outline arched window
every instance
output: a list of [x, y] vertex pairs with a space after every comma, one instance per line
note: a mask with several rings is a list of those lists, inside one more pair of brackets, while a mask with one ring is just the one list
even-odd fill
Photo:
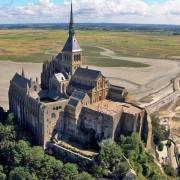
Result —
[[34, 91], [37, 91], [37, 86], [34, 86]]
[[78, 58], [80, 61], [81, 59], [81, 55], [79, 53]]

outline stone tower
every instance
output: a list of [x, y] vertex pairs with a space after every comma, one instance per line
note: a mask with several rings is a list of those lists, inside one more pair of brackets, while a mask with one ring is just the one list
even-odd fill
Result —
[[73, 75], [75, 71], [78, 67], [81, 67], [82, 63], [82, 51], [78, 42], [75, 36], [74, 23], [73, 17], [73, 13], [72, 0], [71, 3], [71, 12], [70, 16], [69, 31], [69, 36], [65, 44], [63, 49], [62, 50], [62, 67], [65, 71], [71, 75]]

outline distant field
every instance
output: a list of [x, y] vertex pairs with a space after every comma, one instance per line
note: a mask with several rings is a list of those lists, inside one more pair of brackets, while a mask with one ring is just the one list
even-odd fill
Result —
[[[167, 35], [169, 33], [157, 33], [123, 32], [100, 31], [90, 30], [85, 31], [77, 31], [77, 38], [81, 46], [84, 51], [84, 64], [91, 65], [99, 66], [118, 67], [145, 67], [149, 65], [141, 63], [115, 59], [110, 59], [106, 57], [100, 55], [101, 49], [97, 48], [97, 46], [107, 48], [114, 51], [117, 55], [121, 56], [136, 57], [158, 58], [173, 59], [180, 59], [180, 36]], [[37, 30], [29, 29], [27, 30], [0, 30], [0, 60], [10, 60], [20, 62], [42, 62], [50, 58], [58, 53], [62, 48], [67, 38], [67, 31], [61, 30]]]

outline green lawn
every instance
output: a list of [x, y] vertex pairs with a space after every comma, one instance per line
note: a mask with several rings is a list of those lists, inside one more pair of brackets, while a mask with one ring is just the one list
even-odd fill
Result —
[[[158, 58], [173, 59], [180, 57], [180, 36], [174, 36], [167, 33], [151, 33], [129, 32], [118, 32], [102, 31], [88, 30], [86, 31], [77, 31], [76, 34], [78, 40], [81, 46], [84, 51], [84, 64], [91, 65], [101, 66], [120, 67], [146, 67], [146, 64], [122, 60], [108, 58], [100, 55], [101, 49], [97, 48], [97, 46], [107, 48], [114, 51], [117, 55], [121, 56], [136, 57]], [[68, 35], [67, 31], [61, 30], [40, 30], [26, 29], [24, 30], [0, 30], [0, 60], [10, 60], [20, 62], [42, 62], [48, 59], [60, 52], [66, 40]]]

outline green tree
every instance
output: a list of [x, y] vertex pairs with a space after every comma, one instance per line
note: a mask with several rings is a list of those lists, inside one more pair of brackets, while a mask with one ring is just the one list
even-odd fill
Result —
[[165, 166], [164, 165], [164, 170], [167, 175], [170, 176], [174, 177], [175, 175], [175, 171], [173, 167], [169, 165]]
[[42, 158], [43, 159], [45, 155], [44, 152], [45, 151], [41, 148], [43, 147], [35, 146], [31, 148], [26, 157], [26, 161], [31, 165], [35, 167], [37, 170], [40, 166], [41, 165], [38, 163], [42, 163], [40, 162]]
[[105, 169], [110, 169], [108, 170], [113, 171], [115, 167], [117, 164], [117, 163], [121, 162], [123, 158], [122, 156], [123, 154], [121, 149], [116, 143], [111, 140], [106, 140], [101, 143], [101, 148], [99, 157], [101, 166]]
[[152, 177], [152, 173], [157, 171], [158, 173], [161, 172], [158, 167], [154, 164], [154, 158], [145, 151], [144, 145], [138, 133], [133, 133], [130, 137], [121, 136], [119, 141], [118, 143], [127, 159], [129, 159], [132, 170], [133, 168], [136, 172], [136, 173], [143, 176], [143, 175], [149, 179], [151, 175]]
[[[53, 157], [46, 155], [38, 162], [38, 166], [36, 165], [32, 166], [35, 168], [35, 171], [39, 179], [57, 179], [62, 176], [62, 171], [63, 165], [61, 161], [57, 160]], [[34, 162], [37, 163], [37, 162], [38, 161]], [[39, 167], [38, 169], [36, 168]]]
[[99, 165], [99, 166], [95, 164], [95, 166], [94, 164], [92, 168], [93, 176], [94, 176], [98, 178], [103, 176], [103, 167]]
[[94, 180], [94, 178], [89, 174], [85, 172], [82, 172], [80, 175], [79, 173], [78, 180]]
[[14, 123], [14, 114], [10, 113], [9, 113], [7, 117], [7, 120], [5, 121], [7, 125], [13, 125]]
[[1, 123], [0, 124], [0, 142], [7, 140], [15, 141], [16, 139], [16, 134], [14, 126], [9, 126], [11, 125], [5, 126]]
[[35, 174], [31, 173], [27, 168], [21, 167], [16, 167], [15, 169], [11, 171], [9, 176], [9, 180], [37, 180], [37, 176], [36, 178]]
[[62, 169], [62, 173], [63, 173], [61, 177], [62, 179], [66, 180], [70, 180], [74, 178], [75, 179], [76, 178], [77, 180], [78, 176], [78, 172], [77, 167], [75, 164], [68, 163], [64, 165]]
[[5, 180], [6, 178], [6, 174], [3, 173], [3, 167], [4, 166], [0, 165], [0, 180]]
[[25, 160], [27, 157], [30, 151], [30, 148], [29, 143], [23, 140], [20, 140], [20, 142], [19, 140], [17, 144], [16, 142], [15, 149], [13, 150], [13, 154], [14, 164], [17, 165], [23, 165], [25, 164]]
[[1, 172], [0, 173], [0, 180], [6, 180], [6, 174], [5, 174]]
[[153, 140], [156, 145], [159, 145], [161, 141], [165, 140], [166, 138], [166, 132], [164, 127], [159, 124], [159, 120], [160, 121], [158, 117], [156, 115], [152, 115], [151, 117], [152, 121], [153, 131]]
[[143, 164], [142, 168], [143, 166], [143, 172], [142, 173], [145, 177], [149, 177], [151, 172], [151, 169], [148, 163], [147, 164]]
[[151, 180], [165, 180], [168, 179], [164, 176], [158, 173], [152, 173], [152, 175], [148, 178]]
[[126, 174], [129, 170], [130, 169], [128, 163], [126, 162], [120, 162], [122, 163], [118, 163], [115, 168], [113, 172], [113, 177], [114, 175], [115, 179], [122, 179]]

